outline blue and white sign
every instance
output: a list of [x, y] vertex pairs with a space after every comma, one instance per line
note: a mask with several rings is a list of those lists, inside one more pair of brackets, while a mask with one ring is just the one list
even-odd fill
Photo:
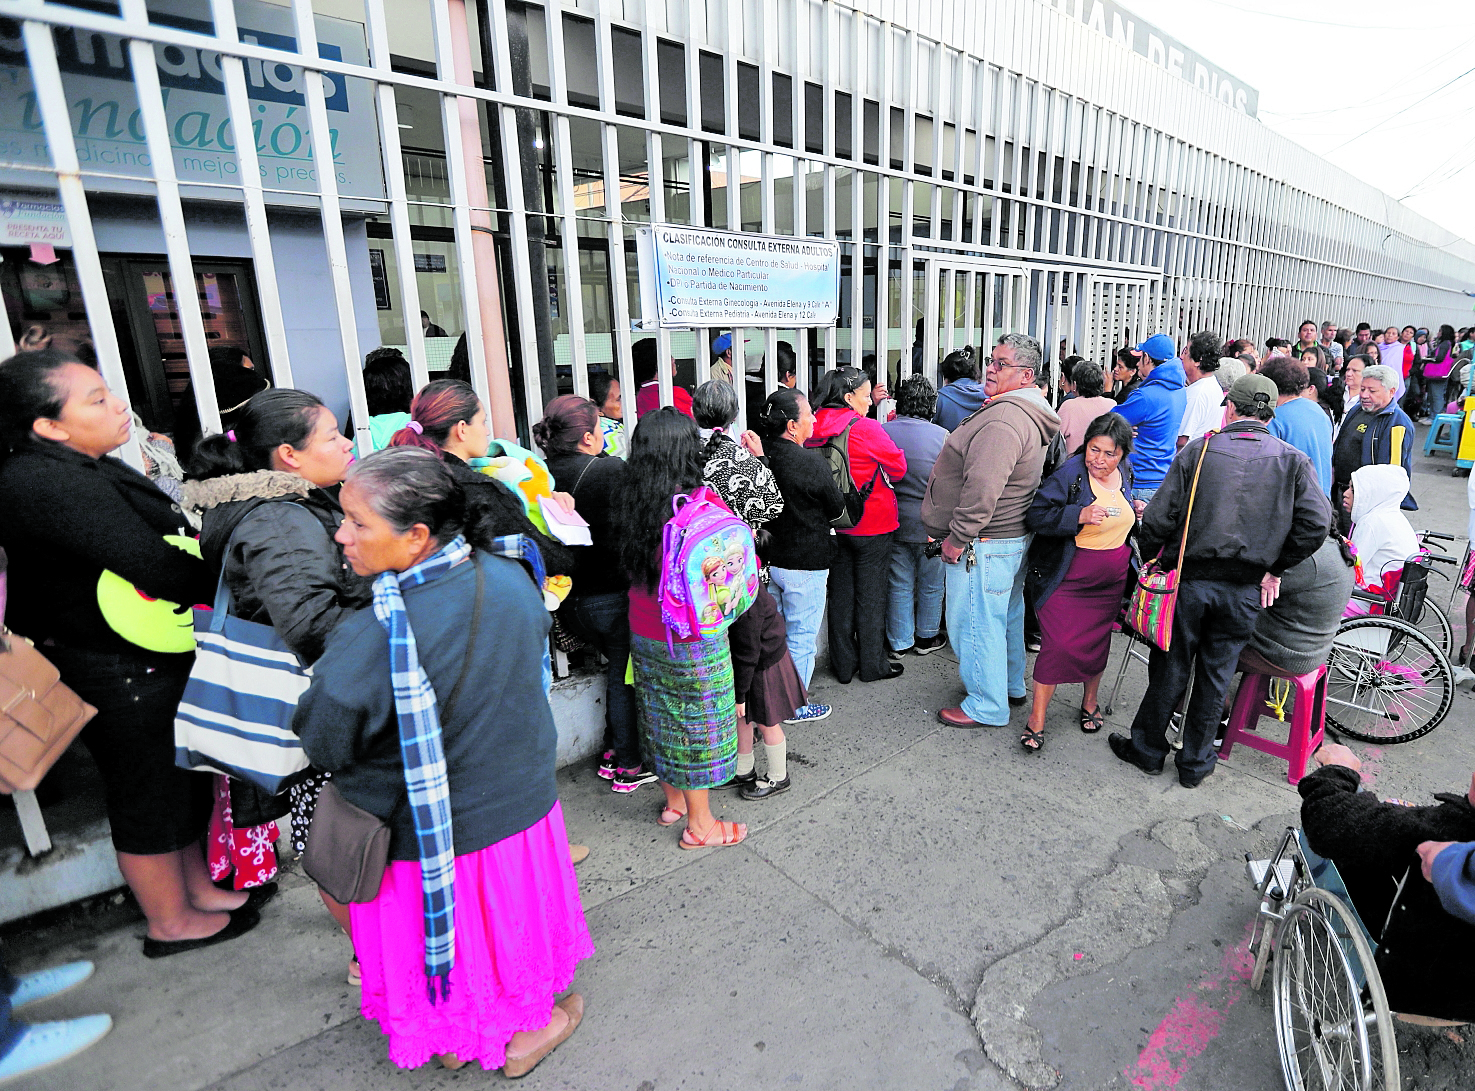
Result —
[[837, 321], [840, 275], [840, 248], [837, 242], [805, 237], [773, 236], [667, 224], [637, 229], [643, 328], [699, 328], [722, 327], [788, 328], [831, 326]]

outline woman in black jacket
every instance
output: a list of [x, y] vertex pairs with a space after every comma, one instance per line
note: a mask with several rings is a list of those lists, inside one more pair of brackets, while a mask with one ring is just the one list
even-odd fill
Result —
[[[789, 650], [806, 691], [813, 675], [818, 631], [824, 616], [833, 534], [830, 521], [844, 512], [844, 499], [822, 455], [803, 446], [813, 433], [815, 419], [804, 393], [785, 387], [767, 397], [759, 422], [765, 437], [768, 463], [785, 502], [783, 512], [765, 525], [771, 539], [763, 557], [770, 574], [769, 589], [784, 616]], [[831, 714], [830, 706], [811, 701], [783, 722], [794, 723], [822, 720]]]
[[[531, 539], [538, 547], [547, 575], [570, 573], [574, 561], [567, 547], [537, 529], [528, 517], [522, 502], [506, 484], [470, 468], [469, 459], [486, 457], [492, 439], [486, 412], [473, 388], [463, 381], [446, 379], [433, 381], [420, 390], [411, 406], [411, 421], [394, 435], [389, 445], [424, 448], [444, 459], [458, 483], [467, 491], [468, 516], [486, 537], [521, 534]], [[554, 494], [569, 509], [574, 508], [571, 498]]]
[[[233, 599], [233, 615], [272, 627], [305, 666], [313, 664], [322, 653], [329, 635], [346, 615], [369, 604], [370, 584], [351, 570], [333, 536], [344, 517], [335, 495], [351, 461], [352, 443], [340, 433], [336, 418], [316, 396], [301, 390], [285, 389], [260, 392], [245, 403], [232, 429], [198, 443], [185, 490], [185, 502], [202, 513], [201, 549], [212, 574], [222, 575]], [[285, 796], [267, 797], [242, 781], [231, 780], [232, 825], [238, 830], [258, 825], [292, 812], [292, 842], [298, 853], [305, 851], [306, 839], [325, 774], [314, 773], [292, 787]], [[345, 932], [348, 928], [347, 909], [322, 892], [323, 901]]]
[[1042, 629], [1041, 648], [1034, 667], [1034, 694], [1031, 715], [1019, 741], [1025, 749], [1036, 752], [1043, 748], [1045, 712], [1058, 684], [1083, 683], [1083, 695], [1078, 717], [1082, 732], [1096, 733], [1105, 725], [1096, 699], [1109, 652], [1112, 623], [1119, 613], [1133, 558], [1128, 538], [1135, 528], [1137, 510], [1131, 498], [1132, 470], [1126, 457], [1131, 451], [1132, 431], [1125, 419], [1115, 413], [1105, 413], [1088, 424], [1081, 449], [1065, 461], [1038, 489], [1024, 520], [1034, 536], [1027, 561], [1026, 579]]
[[174, 764], [173, 721], [194, 655], [151, 652], [116, 632], [99, 606], [98, 582], [105, 569], [119, 575], [147, 596], [187, 606], [213, 599], [213, 580], [205, 563], [165, 541], [163, 536], [190, 534], [182, 509], [140, 473], [108, 455], [130, 439], [130, 411], [96, 372], [60, 350], [21, 352], [0, 364], [0, 543], [10, 555], [8, 626], [34, 641], [72, 689], [99, 711], [80, 735], [102, 774], [118, 866], [149, 922], [143, 953], [155, 958], [226, 940], [250, 930], [259, 919], [246, 894], [213, 887], [201, 845], [211, 810], [210, 776], [180, 770]]

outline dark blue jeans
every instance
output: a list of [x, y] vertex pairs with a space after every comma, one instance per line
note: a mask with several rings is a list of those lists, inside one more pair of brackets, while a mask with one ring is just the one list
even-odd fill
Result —
[[1180, 583], [1169, 652], [1152, 649], [1149, 659], [1149, 683], [1131, 727], [1133, 745], [1139, 753], [1154, 763], [1165, 760], [1170, 751], [1165, 732], [1172, 714], [1186, 690], [1191, 670], [1193, 674], [1193, 692], [1183, 720], [1182, 748], [1176, 761], [1180, 770], [1194, 776], [1210, 771], [1217, 760], [1212, 745], [1223, 711], [1225, 693], [1234, 676], [1240, 652], [1254, 632], [1261, 610], [1259, 585], [1212, 580], [1190, 579]]
[[10, 997], [16, 986], [16, 981], [4, 965], [0, 963], [0, 1058], [6, 1057], [26, 1030], [26, 1024], [14, 1018], [11, 1007]]
[[565, 615], [578, 635], [596, 648], [607, 658], [606, 725], [603, 750], [614, 750], [616, 766], [632, 769], [641, 764], [640, 740], [636, 727], [633, 688], [624, 683], [630, 651], [630, 632], [628, 618], [628, 595], [624, 592], [587, 595], [573, 600]]

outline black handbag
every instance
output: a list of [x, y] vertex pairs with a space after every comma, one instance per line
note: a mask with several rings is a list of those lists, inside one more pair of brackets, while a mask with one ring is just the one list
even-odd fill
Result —
[[[376, 898], [389, 862], [391, 831], [389, 823], [344, 799], [335, 782], [329, 778], [319, 795], [301, 860], [304, 872], [328, 895], [341, 904], [370, 902]], [[476, 578], [476, 601], [462, 667], [449, 697], [442, 707], [442, 722], [448, 720], [468, 674], [481, 620], [484, 590], [484, 574], [472, 555]], [[391, 822], [404, 801], [403, 796], [389, 816]]]

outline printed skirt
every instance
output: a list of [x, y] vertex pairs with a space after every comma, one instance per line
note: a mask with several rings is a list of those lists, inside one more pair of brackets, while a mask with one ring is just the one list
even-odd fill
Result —
[[732, 665], [726, 636], [674, 644], [674, 655], [664, 640], [654, 640], [632, 634], [631, 648], [645, 757], [661, 781], [683, 790], [711, 788], [729, 781], [736, 772], [737, 726]]

